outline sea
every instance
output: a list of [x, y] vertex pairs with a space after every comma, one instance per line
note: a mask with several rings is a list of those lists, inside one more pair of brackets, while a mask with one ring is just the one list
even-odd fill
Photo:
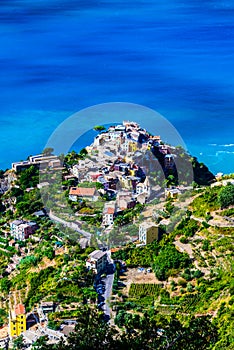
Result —
[[[121, 102], [142, 105], [158, 112], [177, 130], [187, 147], [188, 151], [208, 166], [211, 172], [234, 173], [234, 1], [210, 0], [156, 0], [42, 0], [38, 1], [26, 0], [0, 0], [0, 11], [0, 168], [5, 169], [11, 167], [12, 162], [26, 159], [28, 155], [40, 153], [47, 143], [50, 136], [62, 122], [75, 113], [94, 105], [113, 102]], [[90, 143], [90, 125], [87, 117], [82, 126], [85, 136], [78, 148]]]

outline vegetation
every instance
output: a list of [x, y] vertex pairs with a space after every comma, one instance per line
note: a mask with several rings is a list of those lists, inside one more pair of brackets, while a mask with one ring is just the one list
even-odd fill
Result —
[[219, 203], [221, 207], [222, 208], [226, 208], [231, 205], [234, 205], [234, 185], [230, 184], [228, 184], [220, 190], [218, 198]]
[[129, 290], [129, 297], [132, 298], [141, 298], [147, 296], [152, 296], [156, 297], [160, 295], [160, 291], [162, 287], [161, 285], [157, 284], [149, 284], [145, 283], [140, 284], [139, 282], [138, 284], [132, 283]]
[[106, 128], [104, 126], [100, 125], [96, 125], [96, 127], [95, 125], [93, 129], [97, 131], [104, 131]]
[[159, 253], [158, 256], [156, 256], [154, 260], [153, 267], [156, 277], [160, 280], [164, 280], [168, 277], [174, 274], [175, 274], [177, 269], [185, 268], [191, 265], [191, 262], [187, 254], [183, 253], [179, 253], [176, 249], [174, 245], [168, 244], [168, 245], [162, 248]]
[[[49, 345], [45, 337], [39, 338], [32, 347], [37, 350], [50, 349], [160, 349], [199, 349], [230, 350], [233, 344], [234, 295], [233, 272], [233, 226], [214, 226], [212, 216], [221, 216], [233, 217], [233, 186], [200, 188], [187, 212], [185, 212], [179, 223], [171, 233], [164, 233], [161, 240], [144, 246], [137, 246], [133, 243], [125, 244], [132, 237], [137, 236], [139, 223], [142, 219], [143, 206], [138, 205], [133, 209], [125, 210], [115, 220], [115, 225], [109, 236], [109, 245], [122, 245], [121, 249], [112, 254], [116, 267], [113, 286], [113, 298], [110, 302], [116, 314], [109, 325], [103, 313], [95, 307], [99, 298], [93, 286], [95, 277], [92, 272], [86, 270], [85, 261], [94, 248], [81, 249], [71, 237], [73, 233], [76, 240], [81, 236], [68, 228], [54, 223], [47, 217], [38, 218], [32, 213], [43, 208], [43, 203], [48, 203], [48, 208], [53, 208], [53, 201], [41, 201], [41, 193], [37, 188], [39, 174], [37, 168], [31, 167], [18, 174], [13, 187], [0, 198], [0, 303], [0, 327], [7, 323], [7, 312], [8, 298], [22, 300], [29, 313], [42, 300], [55, 301], [60, 307], [48, 315], [49, 327], [58, 330], [64, 319], [73, 318], [77, 320], [75, 332], [69, 336], [66, 344], [62, 341], [56, 345]], [[99, 227], [102, 220], [101, 213], [105, 202], [101, 199], [92, 203], [85, 201], [70, 203], [86, 227], [94, 226]], [[37, 221], [38, 227], [36, 233], [24, 242], [13, 242], [12, 246], [9, 221], [19, 218]], [[183, 157], [191, 164], [196, 174], [197, 183], [209, 183], [212, 178], [205, 166], [199, 163], [185, 153]], [[129, 290], [125, 284], [126, 273], [122, 268], [121, 261], [125, 261], [128, 269], [141, 267], [146, 268], [140, 283], [131, 282]], [[73, 151], [64, 157], [64, 164], [68, 169], [79, 161], [89, 156], [84, 148], [78, 153]], [[58, 183], [57, 174], [51, 172], [53, 197], [61, 203], [66, 196]], [[170, 219], [172, 213], [178, 210], [177, 203], [166, 201], [162, 215]], [[143, 283], [143, 278], [148, 278], [147, 267], [154, 271], [153, 283]], [[14, 341], [14, 349], [25, 349], [21, 336]], [[167, 173], [167, 181], [176, 185], [176, 174]], [[105, 240], [104, 234], [92, 238], [92, 242]], [[176, 247], [180, 242], [185, 249], [183, 253], [179, 252]], [[51, 154], [54, 150], [44, 150], [45, 155]], [[72, 182], [63, 182], [63, 187], [70, 186]], [[98, 189], [103, 187], [98, 183], [92, 183]], [[183, 149], [177, 148], [178, 155], [183, 153]], [[159, 173], [155, 171], [155, 184]], [[186, 248], [190, 249], [192, 253], [186, 253]], [[13, 265], [12, 273], [7, 269]], [[90, 182], [82, 184], [89, 187]]]
[[165, 319], [158, 319], [154, 312], [144, 314], [143, 316], [136, 314], [132, 314], [122, 311], [117, 314], [115, 321], [122, 328], [121, 332], [110, 326], [104, 321], [101, 313], [89, 308], [84, 307], [79, 313], [75, 330], [68, 338], [67, 344], [62, 341], [57, 345], [50, 345], [45, 343], [45, 339], [41, 338], [41, 343], [37, 342], [37, 350], [58, 350], [56, 349], [65, 350], [79, 349], [83, 350], [100, 349], [115, 350], [120, 349], [127, 350], [146, 349], [150, 350], [157, 349], [161, 350], [166, 349], [182, 349], [187, 350], [204, 349], [209, 349], [219, 340], [217, 329], [207, 318], [192, 318], [185, 327], [179, 320], [173, 317], [169, 320]]

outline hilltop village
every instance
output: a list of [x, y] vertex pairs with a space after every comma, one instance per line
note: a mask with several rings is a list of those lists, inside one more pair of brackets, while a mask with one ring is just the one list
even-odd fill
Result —
[[[228, 349], [233, 329], [230, 316], [233, 308], [232, 267], [230, 258], [233, 254], [232, 244], [234, 221], [234, 176], [219, 174], [215, 178], [205, 166], [189, 155], [182, 148], [164, 144], [160, 137], [152, 135], [135, 122], [123, 121], [122, 124], [108, 127], [96, 126], [98, 133], [93, 142], [78, 153], [72, 151], [65, 155], [53, 156], [53, 149], [46, 148], [41, 155], [30, 156], [26, 161], [14, 162], [11, 169], [0, 172], [0, 349], [65, 349], [80, 348], [135, 349], [138, 340], [141, 348], [162, 349], [169, 344], [177, 344], [173, 349], [188, 349], [191, 344], [196, 348], [208, 349], [212, 343], [215, 350]], [[190, 176], [189, 163], [195, 175], [193, 183], [184, 180]], [[181, 173], [185, 174], [183, 181], [179, 181]]]
[[[75, 202], [82, 200], [89, 202], [98, 202], [100, 199], [104, 201], [102, 212], [101, 225], [108, 232], [116, 221], [117, 223], [127, 210], [133, 210], [145, 205], [145, 204], [162, 195], [168, 197], [175, 198], [180, 194], [188, 189], [184, 184], [177, 185], [176, 172], [176, 168], [174, 158], [178, 156], [172, 153], [176, 148], [166, 145], [161, 141], [160, 136], [155, 136], [151, 135], [136, 122], [123, 121], [123, 124], [119, 125], [111, 126], [105, 131], [96, 136], [93, 143], [85, 148], [86, 156], [78, 161], [69, 168], [69, 179], [72, 179], [76, 185], [69, 188], [69, 197], [70, 201]], [[169, 178], [173, 181], [165, 181], [169, 187], [162, 191], [162, 181]], [[92, 212], [84, 209], [83, 209], [83, 219]], [[161, 157], [155, 157], [151, 151], [156, 149]], [[96, 205], [91, 203], [91, 207]]]

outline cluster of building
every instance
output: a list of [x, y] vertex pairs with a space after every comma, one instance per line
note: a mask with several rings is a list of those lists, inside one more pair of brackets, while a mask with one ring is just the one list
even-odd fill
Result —
[[32, 313], [26, 314], [25, 308], [23, 304], [21, 303], [9, 308], [9, 314], [8, 331], [9, 339], [8, 339], [7, 336], [2, 345], [6, 347], [9, 340], [12, 340], [21, 335], [23, 336], [23, 341], [27, 348], [31, 349], [33, 344], [42, 336], [48, 336], [47, 344], [56, 344], [62, 339], [66, 340], [66, 336], [71, 332], [74, 331], [74, 322], [71, 322], [72, 324], [68, 326], [64, 324], [61, 331], [55, 331], [51, 329], [46, 326], [45, 320], [47, 320], [47, 314], [55, 311], [56, 304], [53, 302], [41, 302], [39, 306], [36, 309], [36, 313]]
[[6, 192], [10, 189], [12, 183], [16, 180], [16, 176], [13, 170], [7, 170], [0, 179], [0, 194], [4, 194]]
[[[115, 217], [124, 210], [133, 208], [138, 203], [145, 204], [151, 195], [151, 188], [149, 178], [146, 174], [146, 169], [140, 166], [134, 161], [136, 153], [141, 157], [142, 152], [150, 149], [155, 144], [160, 146], [160, 136], [151, 136], [135, 122], [130, 122], [124, 121], [122, 125], [111, 126], [108, 130], [98, 135], [94, 140], [93, 144], [87, 147], [88, 155], [86, 159], [80, 161], [70, 169], [72, 175], [80, 184], [76, 187], [71, 187], [69, 191], [69, 199], [73, 201], [77, 201], [81, 199], [92, 201], [97, 201], [102, 196], [107, 196], [109, 201], [104, 206], [102, 223], [104, 227], [112, 225]], [[87, 187], [83, 186], [87, 181], [89, 183]], [[166, 146], [162, 145], [163, 153]], [[95, 186], [99, 182], [102, 186]]]

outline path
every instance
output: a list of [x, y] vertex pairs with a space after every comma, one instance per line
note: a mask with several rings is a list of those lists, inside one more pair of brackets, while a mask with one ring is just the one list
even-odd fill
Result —
[[67, 227], [68, 227], [76, 231], [82, 235], [90, 241], [92, 234], [88, 232], [81, 229], [79, 224], [76, 222], [69, 222], [65, 220], [60, 218], [54, 214], [50, 210], [49, 215], [50, 219], [53, 221], [59, 222], [60, 223]]

